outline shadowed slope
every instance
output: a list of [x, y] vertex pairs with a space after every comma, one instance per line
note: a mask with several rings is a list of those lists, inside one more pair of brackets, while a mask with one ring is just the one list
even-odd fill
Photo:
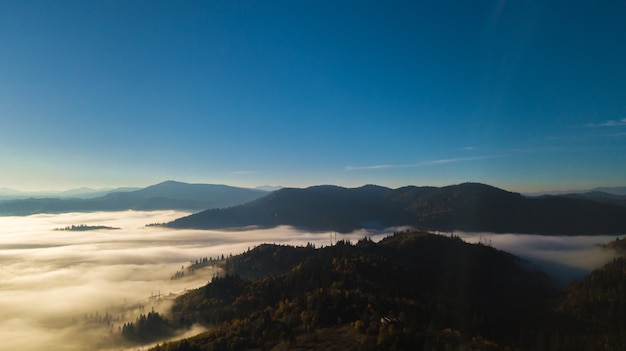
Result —
[[307, 230], [347, 232], [361, 228], [378, 228], [407, 225], [430, 230], [452, 230], [573, 235], [582, 234], [610, 234], [624, 232], [626, 228], [626, 207], [590, 200], [556, 196], [527, 197], [483, 184], [465, 183], [446, 187], [407, 187], [392, 189], [370, 185], [358, 188], [345, 188], [333, 186], [319, 186], [302, 189], [285, 188], [249, 203], [230, 208], [209, 210], [173, 221], [167, 226], [179, 228], [211, 229], [248, 226], [269, 227], [288, 225]]

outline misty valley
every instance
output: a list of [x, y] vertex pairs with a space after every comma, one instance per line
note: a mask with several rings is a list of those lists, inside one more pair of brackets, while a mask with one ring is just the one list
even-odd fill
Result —
[[0, 350], [49, 351], [288, 351], [399, 350], [440, 351], [626, 351], [626, 1], [422, 1], [0, 0]]
[[[22, 208], [24, 214], [0, 216], [0, 349], [41, 350], [379, 350], [620, 350], [626, 346], [624, 273], [626, 269], [624, 233], [612, 229], [623, 227], [623, 197], [617, 195], [607, 200], [589, 199], [595, 195], [544, 197], [540, 200], [481, 185], [392, 189], [370, 186], [359, 188], [317, 187], [266, 192], [235, 189], [238, 195], [225, 204], [197, 212], [198, 199], [217, 189], [226, 200], [229, 188], [194, 185], [191, 192], [185, 183], [166, 182], [149, 188], [95, 198], [91, 203], [103, 204], [118, 198], [113, 211], [37, 210], [33, 203], [62, 204], [64, 200], [18, 199], [0, 201], [0, 209]], [[563, 236], [558, 224], [573, 213], [584, 219], [585, 227], [603, 220], [602, 230]], [[491, 216], [484, 209], [496, 212], [516, 208], [523, 215]], [[536, 228], [535, 234], [522, 234], [516, 227]], [[548, 223], [542, 211], [549, 211], [555, 223]], [[159, 210], [143, 210], [151, 201]]]
[[[42, 214], [19, 217], [1, 217], [0, 225], [0, 329], [4, 342], [2, 349], [38, 350], [82, 350], [86, 349], [117, 350], [126, 347], [132, 349], [138, 343], [126, 341], [121, 332], [124, 323], [133, 322], [141, 315], [147, 315], [154, 310], [167, 315], [173, 299], [188, 290], [200, 287], [222, 272], [217, 262], [225, 262], [222, 258], [238, 254], [263, 243], [277, 243], [301, 246], [311, 243], [320, 246], [329, 244], [329, 236], [315, 233], [305, 233], [289, 228], [279, 228], [271, 230], [231, 231], [174, 230], [145, 224], [167, 222], [190, 213], [177, 211], [123, 211], [84, 213]], [[209, 257], [215, 259], [216, 265], [207, 265], [190, 274], [188, 268], [191, 263]], [[199, 325], [185, 332], [169, 334], [168, 337], [189, 336], [206, 328]], [[84, 227], [95, 227], [90, 230], [71, 230], [71, 223], [86, 223]], [[344, 238], [355, 241], [364, 234], [356, 233]], [[185, 275], [173, 280], [182, 267]], [[69, 226], [70, 230], [57, 230]], [[102, 226], [116, 230], [96, 228]]]

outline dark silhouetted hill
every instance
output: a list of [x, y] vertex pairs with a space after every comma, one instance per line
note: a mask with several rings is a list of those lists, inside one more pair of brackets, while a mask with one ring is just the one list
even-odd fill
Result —
[[228, 209], [204, 211], [195, 215], [183, 218], [169, 224], [173, 227], [213, 228], [254, 226], [267, 227], [272, 227], [280, 225], [287, 225], [314, 230], [334, 230], [346, 232], [355, 228], [376, 226], [387, 227], [404, 220], [405, 214], [401, 208], [386, 198], [391, 190], [383, 187], [369, 186], [351, 189], [326, 185], [312, 187], [304, 189], [288, 188], [281, 189], [255, 201]]
[[609, 204], [617, 205], [622, 206], [626, 206], [626, 195], [618, 195], [604, 192], [600, 191], [591, 191], [593, 192], [580, 193], [563, 195], [564, 197], [582, 199], [592, 200]]
[[406, 225], [429, 230], [452, 231], [456, 230], [473, 231], [574, 235], [623, 233], [626, 229], [626, 208], [615, 204], [583, 198], [573, 198], [565, 196], [555, 196], [527, 197], [490, 186], [476, 183], [463, 184], [443, 187], [420, 187], [410, 186], [394, 189], [371, 185], [355, 188], [346, 188], [334, 186], [317, 186], [303, 189], [283, 188], [252, 202], [224, 209], [211, 209], [173, 221], [167, 225], [176, 228], [214, 229], [232, 227], [271, 227], [287, 225], [306, 230], [347, 232], [362, 228], [380, 228]]
[[77, 212], [135, 210], [164, 210], [171, 209], [197, 211], [210, 208], [228, 207], [248, 202], [263, 196], [268, 193], [260, 190], [232, 187], [224, 185], [200, 184], [191, 184], [171, 181], [167, 181], [135, 191], [117, 192], [109, 193], [101, 197], [80, 199], [74, 198], [36, 198], [0, 201], [0, 215], [28, 215], [38, 213], [52, 213]]
[[577, 342], [580, 347], [586, 350], [624, 350], [626, 345], [626, 324], [623, 319], [626, 314], [626, 304], [623, 299], [626, 295], [626, 258], [616, 258], [601, 268], [594, 271], [580, 281], [573, 284], [566, 292], [566, 296], [557, 308], [570, 319], [572, 324], [569, 337]]
[[[227, 275], [213, 279], [211, 283], [177, 298], [170, 314], [172, 323], [182, 327], [199, 323], [213, 325], [210, 330], [193, 338], [161, 345], [153, 350], [238, 350], [269, 349], [430, 350], [496, 350], [495, 345], [513, 345], [519, 342], [520, 330], [535, 328], [534, 317], [542, 313], [545, 302], [556, 296], [544, 274], [529, 268], [527, 263], [510, 254], [480, 244], [470, 245], [459, 239], [417, 232], [397, 233], [377, 243], [364, 239], [355, 244], [339, 241], [336, 245], [317, 249], [311, 246], [297, 248], [284, 246], [262, 245], [248, 252], [228, 259], [225, 268]], [[281, 263], [281, 270], [276, 270], [276, 263]]]
[[168, 324], [182, 329], [198, 323], [212, 326], [208, 331], [191, 338], [163, 343], [151, 349], [156, 351], [213, 350], [410, 350], [562, 350], [575, 351], [598, 350], [623, 350], [626, 344], [625, 303], [626, 258], [616, 259], [572, 285], [565, 292], [556, 292], [547, 276], [516, 256], [481, 244], [468, 244], [458, 238], [418, 232], [400, 232], [377, 243], [364, 238], [356, 243], [338, 241], [336, 245], [319, 248], [309, 245], [302, 247], [266, 244], [227, 259], [224, 266], [225, 275], [215, 278], [208, 284], [177, 297], [168, 316]]

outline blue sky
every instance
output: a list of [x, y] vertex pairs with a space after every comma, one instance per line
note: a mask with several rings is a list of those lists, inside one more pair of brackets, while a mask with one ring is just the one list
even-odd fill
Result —
[[624, 1], [587, 2], [580, 1], [404, 1], [390, 2], [344, 1], [38, 1], [0, 1], [0, 186], [28, 190], [63, 189], [79, 187], [144, 186], [168, 179], [247, 186], [268, 184], [291, 186], [326, 184], [353, 186], [372, 183], [393, 187], [408, 185], [445, 185], [474, 180], [517, 191], [626, 185], [626, 8]]

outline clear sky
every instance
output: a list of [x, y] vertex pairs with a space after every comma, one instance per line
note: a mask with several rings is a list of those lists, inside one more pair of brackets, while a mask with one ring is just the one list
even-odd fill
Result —
[[0, 2], [0, 186], [26, 190], [68, 189], [78, 187], [145, 186], [165, 180], [252, 186], [263, 185], [304, 186], [320, 184], [355, 186], [371, 183], [394, 187], [406, 185], [447, 185], [473, 180], [517, 191], [626, 185], [626, 2], [618, 1], [133, 1], [4, 0]]

